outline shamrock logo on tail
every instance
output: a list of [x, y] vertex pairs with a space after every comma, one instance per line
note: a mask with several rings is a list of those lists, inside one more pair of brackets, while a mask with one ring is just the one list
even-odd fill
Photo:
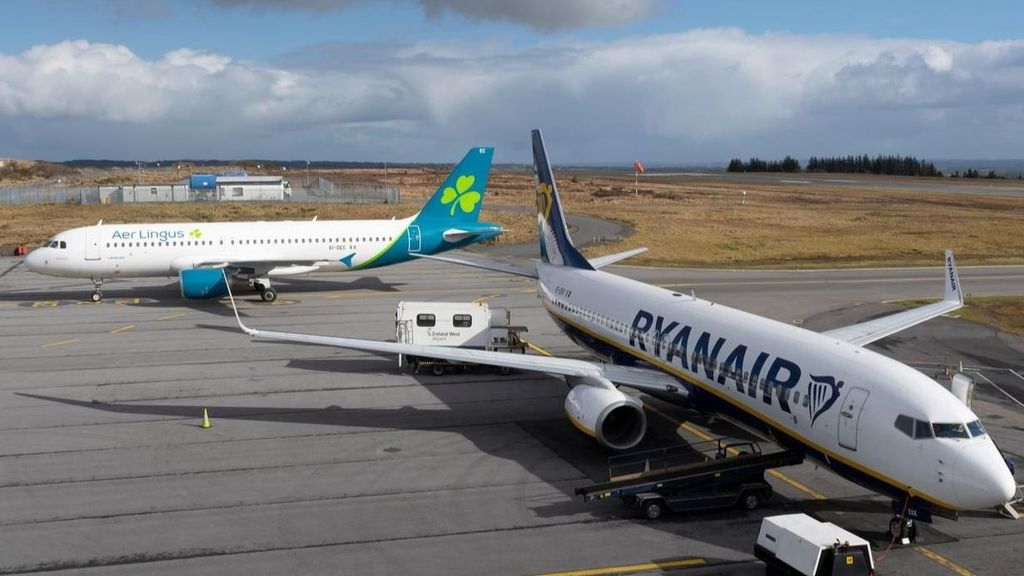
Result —
[[200, 229], [196, 228], [189, 232], [189, 236], [193, 238], [198, 240], [202, 235], [202, 233]]
[[450, 214], [453, 217], [457, 205], [464, 213], [471, 213], [475, 208], [477, 203], [481, 200], [482, 196], [479, 192], [470, 189], [473, 185], [476, 178], [472, 175], [464, 175], [458, 177], [455, 188], [450, 187], [446, 187], [442, 194], [441, 201], [443, 205], [452, 204]]

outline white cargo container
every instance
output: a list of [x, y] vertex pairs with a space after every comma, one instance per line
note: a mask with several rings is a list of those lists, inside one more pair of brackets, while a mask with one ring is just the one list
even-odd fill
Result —
[[[527, 330], [524, 326], [511, 326], [511, 312], [507, 309], [489, 307], [487, 303], [423, 302], [403, 302], [396, 307], [396, 342], [409, 344], [471, 348], [483, 350], [525, 353], [526, 344], [519, 335]], [[399, 367], [418, 372], [420, 368], [430, 368], [435, 375], [442, 375], [449, 367], [470, 365], [440, 360], [399, 355]], [[501, 373], [509, 373], [506, 368]]]
[[865, 540], [834, 524], [821, 522], [805, 514], [790, 514], [763, 518], [754, 552], [756, 557], [766, 563], [768, 574], [796, 574], [808, 576], [874, 576], [874, 566], [869, 543]]

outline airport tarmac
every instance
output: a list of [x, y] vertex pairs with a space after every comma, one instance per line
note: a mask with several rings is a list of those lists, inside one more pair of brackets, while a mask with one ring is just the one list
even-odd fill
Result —
[[[438, 574], [647, 573], [751, 575], [765, 572], [752, 553], [762, 516], [802, 510], [841, 525], [875, 542], [879, 574], [1015, 574], [1023, 524], [984, 510], [922, 527], [920, 544], [885, 551], [890, 502], [807, 462], [769, 476], [777, 495], [757, 512], [721, 511], [645, 521], [615, 500], [584, 504], [572, 489], [604, 478], [608, 453], [577, 432], [563, 415], [564, 381], [532, 374], [504, 376], [488, 371], [442, 376], [399, 374], [395, 358], [322, 347], [256, 342], [240, 332], [226, 303], [182, 300], [172, 279], [109, 282], [101, 305], [88, 302], [89, 282], [34, 275], [8, 257], [0, 263], [0, 573], [165, 574]], [[357, 275], [331, 272], [276, 284], [281, 298], [272, 306], [247, 293], [241, 306], [247, 325], [260, 328], [382, 339], [394, 337], [394, 307], [401, 300], [483, 301], [512, 309], [513, 322], [529, 326], [528, 340], [556, 355], [584, 356], [541, 310], [530, 280], [426, 262], [413, 262]], [[888, 310], [887, 300], [941, 295], [942, 269], [797, 272], [696, 271], [619, 267], [615, 272], [814, 329], [855, 322]], [[1024, 396], [1024, 339], [951, 318], [940, 318], [878, 343], [877, 349], [936, 375], [961, 361], [979, 379], [975, 408], [1001, 448], [1024, 463], [1024, 409], [1014, 401]], [[651, 432], [643, 447], [738, 433], [723, 422], [709, 422], [683, 408], [650, 402]], [[961, 283], [972, 294], [1022, 294], [1024, 267], [961, 268]], [[213, 428], [199, 428], [204, 407], [208, 409]]]

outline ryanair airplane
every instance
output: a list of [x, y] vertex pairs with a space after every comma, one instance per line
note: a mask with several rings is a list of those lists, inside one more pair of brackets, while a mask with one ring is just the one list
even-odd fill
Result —
[[432, 254], [493, 238], [502, 232], [500, 225], [478, 221], [491, 167], [493, 148], [472, 148], [417, 214], [401, 220], [369, 220], [146, 224], [98, 225], [62, 231], [26, 257], [25, 264], [32, 271], [48, 275], [92, 279], [95, 289], [91, 301], [101, 302], [103, 280], [122, 277], [178, 277], [183, 298], [215, 298], [226, 294], [226, 277], [248, 283], [267, 303], [276, 300], [277, 292], [271, 285], [271, 278], [303, 274], [320, 270], [361, 270], [406, 261], [418, 254]]
[[826, 332], [819, 333], [600, 271], [601, 267], [638, 251], [588, 260], [572, 245], [540, 132], [533, 131], [541, 260], [532, 269], [438, 257], [430, 258], [536, 278], [542, 304], [566, 335], [600, 359], [595, 361], [381, 342], [250, 329], [237, 320], [241, 328], [253, 337], [484, 364], [562, 375], [571, 386], [563, 406], [573, 425], [606, 447], [622, 450], [638, 445], [646, 431], [646, 418], [641, 401], [617, 389], [623, 384], [655, 397], [719, 414], [820, 462], [843, 477], [892, 498], [898, 515], [889, 526], [896, 534], [914, 518], [929, 520], [934, 513], [955, 517], [958, 511], [1002, 506], [1013, 498], [1017, 489], [1009, 466], [973, 411], [935, 381], [914, 369], [863, 346], [962, 306], [963, 299], [952, 254], [946, 253], [945, 294], [940, 302]]

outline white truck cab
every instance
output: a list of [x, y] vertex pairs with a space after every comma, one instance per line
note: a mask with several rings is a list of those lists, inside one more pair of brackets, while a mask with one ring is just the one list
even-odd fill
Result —
[[873, 576], [875, 572], [870, 546], [867, 541], [834, 524], [821, 522], [805, 514], [790, 514], [767, 517], [763, 519], [754, 551], [756, 557], [766, 563], [766, 573], [771, 574], [794, 574], [806, 576]]

